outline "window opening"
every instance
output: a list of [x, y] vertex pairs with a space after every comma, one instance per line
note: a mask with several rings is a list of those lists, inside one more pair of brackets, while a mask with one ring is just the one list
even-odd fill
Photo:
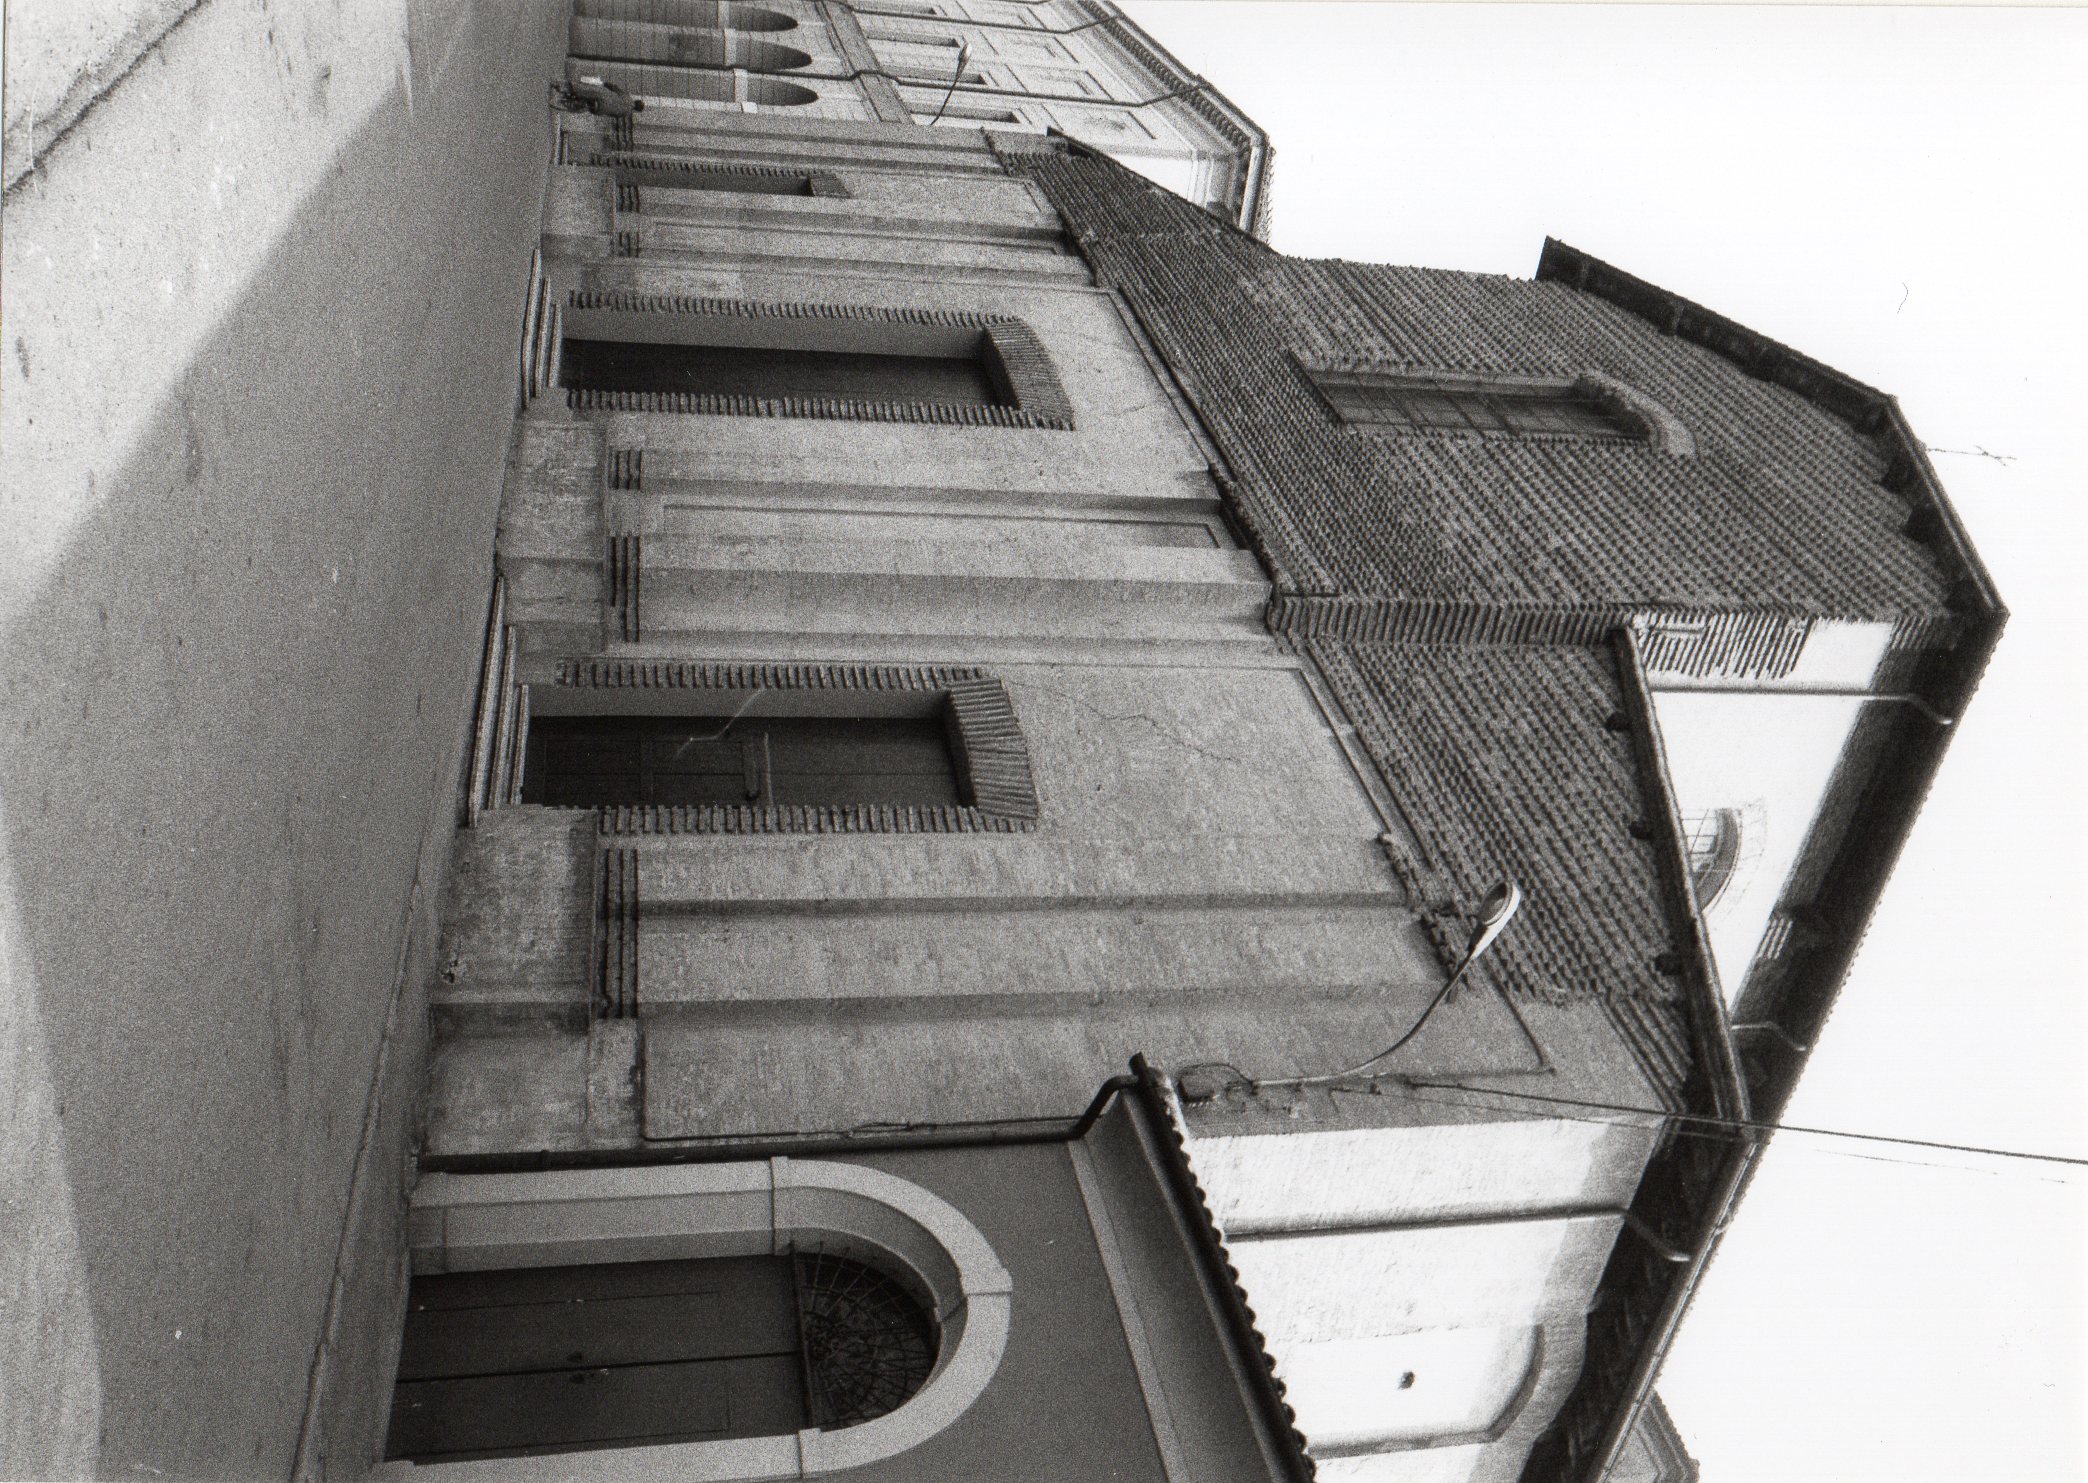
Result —
[[1537, 434], [1643, 438], [1643, 428], [1594, 391], [1576, 385], [1461, 385], [1447, 382], [1356, 373], [1317, 373], [1313, 378], [1341, 420], [1348, 424], [1420, 431], [1466, 431], [1520, 435]]
[[825, 1253], [799, 1253], [794, 1260], [811, 1424], [827, 1430], [857, 1425], [894, 1411], [924, 1386], [932, 1370], [938, 1347], [929, 1316], [894, 1280], [859, 1262]]
[[1686, 847], [1691, 884], [1700, 911], [1708, 910], [1730, 885], [1740, 861], [1743, 832], [1739, 811], [1729, 808], [1721, 808], [1696, 815], [1685, 821]]
[[[954, 103], [943, 109], [940, 116], [943, 121], [958, 120], [979, 123], [1019, 124], [1022, 120], [1014, 111]], [[936, 118], [935, 112], [916, 109], [914, 113], [917, 122], [926, 122]]]
[[814, 417], [1070, 430], [1073, 411], [1046, 351], [1026, 324], [1006, 317], [951, 310], [892, 310], [840, 305], [771, 303], [580, 289], [571, 293], [561, 316], [559, 383], [567, 389], [567, 406], [580, 411], [643, 411], [727, 415]]
[[522, 802], [557, 807], [677, 806], [710, 804], [772, 806], [833, 805], [955, 806], [963, 801], [944, 717], [766, 717], [621, 715], [532, 717], [527, 744]]
[[628, 61], [568, 56], [566, 67], [569, 86], [583, 76], [598, 76], [638, 98], [668, 102], [750, 104], [769, 107], [800, 106], [818, 101], [815, 90], [766, 74], [766, 59], [773, 61], [776, 53], [789, 52], [794, 56], [804, 56], [787, 48], [774, 47], [744, 63], [695, 66], [646, 61]]
[[[939, 73], [926, 65], [916, 66], [909, 64], [904, 69], [893, 74], [898, 81], [926, 85], [948, 85], [951, 79], [949, 72]], [[962, 85], [985, 87], [989, 80], [983, 72], [973, 69], [969, 69], [957, 76], [957, 82]]]
[[617, 167], [616, 174], [617, 183], [658, 189], [707, 191], [809, 197], [817, 194], [811, 173], [764, 173], [687, 169], [659, 169], [640, 167]]
[[952, 49], [960, 49], [963, 43], [956, 36], [924, 33], [902, 33], [886, 30], [876, 30], [864, 27], [865, 39], [872, 42]]
[[584, 18], [686, 28], [718, 28], [749, 33], [797, 29], [798, 20], [768, 7], [722, 0], [576, 0], [574, 15]]
[[1002, 392], [978, 357], [904, 355], [812, 349], [567, 338], [561, 349], [561, 383], [568, 388], [608, 392], [637, 392], [765, 398], [818, 397], [976, 407], [1012, 407], [1019, 404]]
[[808, 67], [814, 59], [802, 49], [737, 31], [691, 30], [588, 21], [577, 17], [572, 21], [568, 55], [572, 60], [597, 65], [619, 63], [706, 69], [741, 68], [758, 73], [782, 73]]

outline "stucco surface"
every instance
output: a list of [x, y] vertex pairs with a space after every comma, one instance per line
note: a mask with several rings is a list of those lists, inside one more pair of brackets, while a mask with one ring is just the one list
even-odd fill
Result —
[[[308, 1460], [367, 1444], [353, 1383], [382, 1355], [418, 1013], [409, 1007], [365, 1163], [372, 1186], [351, 1208], [349, 1193], [394, 986], [425, 971], [471, 683], [534, 199], [545, 164], [541, 85], [530, 79], [551, 37], [522, 9], [446, 7], [446, 71], [429, 62], [410, 110], [403, 84], [416, 73], [396, 4], [265, 14], [219, 3], [179, 28], [6, 198], [5, 562], [0, 794], [5, 796], [4, 941], [7, 1158], [1, 1164], [0, 1472], [12, 1476], [286, 1476], [306, 1432]], [[329, 1292], [341, 1252], [348, 1284], [321, 1374], [349, 1380], [305, 1421]]]

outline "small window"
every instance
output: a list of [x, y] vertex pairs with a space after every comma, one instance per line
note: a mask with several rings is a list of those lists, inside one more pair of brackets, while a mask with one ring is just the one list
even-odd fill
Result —
[[955, 121], [973, 123], [992, 123], [1014, 125], [1022, 122], [1018, 114], [1010, 110], [951, 102], [939, 111], [922, 108], [914, 109], [916, 121], [923, 123], [938, 121], [945, 123]]
[[[947, 69], [939, 70], [932, 65], [908, 63], [892, 74], [897, 81], [922, 85], [936, 85], [948, 87], [954, 73]], [[961, 86], [986, 87], [989, 80], [983, 72], [972, 69], [955, 78]]]
[[756, 717], [647, 715], [538, 717], [530, 725], [522, 802], [559, 807], [742, 805], [759, 807], [888, 805], [926, 807], [956, 806], [962, 802], [946, 721], [940, 717]]
[[1644, 426], [1600, 393], [1576, 383], [1459, 383], [1436, 379], [1347, 372], [1315, 372], [1314, 382], [1341, 421], [1349, 425], [1413, 432], [1457, 431], [1516, 436], [1557, 435], [1584, 438], [1645, 438]]
[[671, 190], [685, 190], [849, 199], [852, 194], [840, 177], [824, 169], [801, 170], [655, 154], [596, 151], [585, 163], [611, 169], [618, 186]]
[[[595, 809], [607, 833], [1010, 832], [1034, 828], [1041, 811], [1027, 740], [1004, 684], [971, 667], [828, 664], [739, 664], [595, 658], [561, 661], [552, 682], [518, 686], [519, 696], [493, 712], [520, 722], [488, 740], [500, 801]], [[630, 576], [643, 567], [634, 550]]]
[[694, 28], [716, 28], [744, 32], [767, 32], [797, 29], [798, 20], [767, 7], [730, 0], [575, 0], [575, 16], [632, 24]]
[[919, 1304], [889, 1276], [856, 1260], [824, 1253], [798, 1253], [794, 1265], [811, 1424], [829, 1430], [858, 1425], [894, 1411], [922, 1388], [932, 1371], [938, 1348], [932, 1321]]
[[1743, 833], [1740, 813], [1736, 809], [1720, 808], [1685, 819], [1686, 844], [1691, 885], [1700, 911], [1708, 911], [1732, 883], [1742, 856]]
[[669, 67], [740, 68], [759, 73], [787, 72], [809, 66], [813, 58], [802, 49], [734, 30], [680, 28], [641, 22], [594, 19], [576, 15], [569, 24], [568, 59], [593, 65], [607, 63], [661, 64]]
[[954, 35], [919, 33], [906, 34], [885, 30], [875, 30], [864, 27], [865, 39], [874, 43], [896, 44], [953, 49], [959, 49], [963, 43]]
[[[819, 94], [812, 89], [746, 68], [696, 67], [659, 63], [567, 58], [568, 84], [577, 83], [582, 76], [594, 76], [615, 84], [636, 98], [682, 103], [751, 104], [761, 107], [803, 106], [818, 101]], [[806, 54], [774, 45], [766, 56], [778, 65]]]
[[638, 167], [622, 167], [615, 170], [618, 184], [660, 189], [705, 191], [807, 197], [816, 195], [811, 172], [738, 173], [715, 170], [667, 170]]

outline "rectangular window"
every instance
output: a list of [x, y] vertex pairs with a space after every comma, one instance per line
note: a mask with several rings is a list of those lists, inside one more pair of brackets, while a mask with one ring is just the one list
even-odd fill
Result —
[[617, 184], [662, 189], [714, 191], [737, 193], [809, 197], [817, 195], [811, 173], [764, 172], [760, 173], [694, 169], [658, 169], [638, 167], [621, 167], [616, 170]]
[[828, 418], [1070, 430], [1073, 412], [1044, 348], [1021, 321], [958, 310], [898, 310], [824, 304], [782, 304], [586, 290], [573, 292], [558, 316], [556, 378], [573, 410]]
[[[1022, 120], [1017, 113], [1009, 110], [953, 102], [941, 110], [939, 121], [943, 123], [960, 122], [977, 123], [1020, 124]], [[916, 122], [926, 123], [939, 119], [935, 109], [915, 107]]]
[[560, 807], [729, 805], [774, 806], [957, 806], [961, 801], [947, 722], [942, 716], [769, 717], [623, 715], [534, 717], [529, 728], [523, 802]]
[[1569, 384], [1471, 383], [1348, 372], [1314, 372], [1313, 380], [1342, 422], [1353, 425], [1415, 431], [1466, 431], [1516, 435], [1562, 434], [1586, 437], [1643, 437], [1643, 431], [1604, 400]]
[[864, 30], [865, 39], [875, 43], [895, 44], [958, 50], [962, 44], [956, 36], [924, 33], [901, 33], [888, 30], [872, 29], [866, 26]]
[[567, 338], [563, 343], [561, 380], [566, 387], [609, 392], [649, 392], [770, 398], [821, 397], [979, 407], [1015, 405], [999, 396], [978, 358], [911, 356], [794, 349]]

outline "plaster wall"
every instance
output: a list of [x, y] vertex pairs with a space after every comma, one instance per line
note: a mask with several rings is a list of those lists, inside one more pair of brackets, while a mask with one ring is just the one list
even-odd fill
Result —
[[[0, 1082], [7, 1104], [0, 1193], [0, 1475], [282, 1477], [338, 1457], [360, 1468], [371, 1399], [359, 1380], [392, 1343], [398, 1193], [422, 1045], [419, 987], [429, 969], [514, 375], [512, 355], [548, 140], [539, 85], [511, 86], [552, 66], [556, 37], [537, 14], [496, 5], [353, 4], [282, 11], [204, 4], [138, 51], [6, 196], [7, 351], [1, 387], [0, 793], [7, 801], [0, 883]], [[10, 109], [21, 14], [8, 7]]]
[[1437, 1104], [1409, 1088], [1427, 1125], [1193, 1136], [1187, 1144], [1194, 1167], [1323, 1470], [1357, 1480], [1504, 1480], [1518, 1476], [1532, 1440], [1556, 1412], [1581, 1367], [1587, 1308], [1656, 1137], [1658, 1127], [1570, 1122]]
[[[1294, 1057], [1327, 1061], [1424, 1001], [1437, 969], [1376, 843], [1378, 820], [1295, 671], [1249, 667], [1149, 668], [1067, 665], [1000, 668], [1030, 743], [1043, 815], [1036, 831], [1008, 835], [690, 836], [633, 840], [641, 852], [644, 1133], [655, 1138], [812, 1131], [892, 1119], [944, 1123], [1069, 1116], [1135, 1050], [1188, 1061], [1250, 1035]], [[565, 810], [496, 809], [460, 847], [446, 981], [435, 992], [443, 1022], [488, 1039], [445, 1046], [432, 1145], [450, 1151], [587, 1142], [577, 1021], [586, 1013], [576, 934], [588, 917], [592, 880], [573, 852], [580, 837]], [[507, 1106], [528, 1046], [498, 1032], [532, 1024], [570, 1027], [545, 1042], [545, 1075], [565, 1089], [525, 1095], [526, 1114], [472, 1110]]]
[[[948, 282], [931, 275], [818, 273], [767, 267], [760, 261], [684, 268], [653, 265], [640, 260], [593, 265], [554, 286], [892, 309], [964, 311], [1021, 319], [1037, 334], [1073, 407], [1073, 430], [982, 428], [761, 418], [649, 417], [628, 426], [645, 434], [641, 446], [671, 453], [681, 478], [793, 478], [793, 444], [821, 463], [801, 475], [810, 481], [919, 483], [922, 470], [933, 470], [936, 482], [961, 487], [1025, 486], [1141, 495], [1169, 485], [1176, 474], [1204, 476], [1208, 464], [1159, 389], [1127, 326], [1106, 295], [1089, 289]], [[531, 417], [563, 413], [562, 398], [534, 404]], [[910, 462], [877, 478], [871, 471], [896, 459]], [[1006, 482], [983, 471], [1005, 467]]]
[[998, 1370], [984, 1394], [951, 1426], [889, 1462], [835, 1476], [850, 1483], [925, 1478], [994, 1478], [1016, 1483], [1082, 1483], [1103, 1477], [1164, 1483], [1162, 1463], [1067, 1145], [1048, 1144], [1006, 1148], [864, 1155], [852, 1160], [916, 1182], [957, 1206], [985, 1236], [1012, 1279], [1009, 1339]]
[[[1252, 557], [1233, 549], [1203, 457], [1105, 294], [884, 276], [785, 274], [760, 258], [732, 268], [676, 269], [641, 263], [553, 266], [554, 295], [568, 285], [887, 309], [965, 310], [1020, 319], [1039, 336], [1073, 407], [1069, 430], [693, 414], [592, 413], [582, 425], [553, 390], [525, 414], [500, 536], [514, 619], [536, 651], [592, 648], [601, 625], [604, 586], [599, 525], [585, 518], [586, 484], [607, 448], [644, 450], [644, 493], [617, 496], [621, 527], [645, 533], [645, 642], [686, 654], [712, 634], [767, 634], [796, 648], [825, 635], [1224, 639], [1261, 648], [1267, 585]], [[598, 450], [575, 427], [600, 428]]]
[[[909, 6], [905, 15], [858, 11], [858, 19], [880, 61], [902, 84], [901, 93], [923, 123], [942, 105], [961, 42], [968, 44], [964, 82], [950, 98], [950, 109], [1013, 111], [1017, 119], [1001, 126], [1028, 129], [1060, 128], [1111, 153], [1140, 152], [1157, 161], [1189, 167], [1201, 156], [1229, 152], [1203, 121], [1167, 95], [1181, 85], [1177, 78], [1157, 76], [1126, 53], [1110, 33], [1087, 24], [1096, 18], [1081, 8], [1067, 7], [1055, 13], [1024, 7], [938, 0], [931, 6]], [[1198, 182], [1207, 187], [1223, 183], [1219, 177]]]
[[[836, 169], [822, 156], [818, 168], [834, 173], [851, 194], [846, 198], [801, 196], [753, 196], [651, 183], [643, 186], [647, 216], [670, 214], [690, 220], [782, 229], [837, 228], [850, 224], [891, 230], [903, 228], [954, 236], [964, 232], [1040, 235], [1056, 241], [1063, 235], [1057, 219], [1027, 184], [1007, 177], [953, 181], [948, 175], [880, 168]], [[558, 174], [582, 181], [604, 172], [574, 167]], [[778, 154], [785, 163], [793, 156]]]
[[1530, 1211], [1627, 1206], [1654, 1141], [1653, 1130], [1626, 1124], [1521, 1118], [1412, 1127], [1350, 1128], [1281, 1136], [1217, 1136], [1192, 1139], [1193, 1157], [1219, 1223], [1230, 1237], [1432, 1220], [1480, 1219]]
[[1069, 1148], [1138, 1372], [1139, 1383], [1172, 1483], [1281, 1474], [1270, 1438], [1260, 1435], [1239, 1362], [1214, 1330], [1213, 1294], [1200, 1270], [1186, 1216], [1165, 1193], [1159, 1171], [1160, 1139], [1168, 1135], [1120, 1100], [1080, 1145]]
[[1686, 819], [1729, 808], [1739, 817], [1741, 833], [1737, 862], [1728, 885], [1704, 912], [1707, 934], [1727, 999], [1736, 1000], [1745, 984], [1748, 970], [1807, 840], [1867, 702], [1847, 694], [1806, 694], [1802, 692], [1712, 693], [1680, 689], [1655, 692], [1654, 707], [1662, 733], [1676, 804]]
[[1480, 1222], [1459, 1222], [1230, 1239], [1227, 1247], [1272, 1346], [1444, 1329], [1499, 1327], [1582, 1315], [1622, 1221], [1614, 1210]]

